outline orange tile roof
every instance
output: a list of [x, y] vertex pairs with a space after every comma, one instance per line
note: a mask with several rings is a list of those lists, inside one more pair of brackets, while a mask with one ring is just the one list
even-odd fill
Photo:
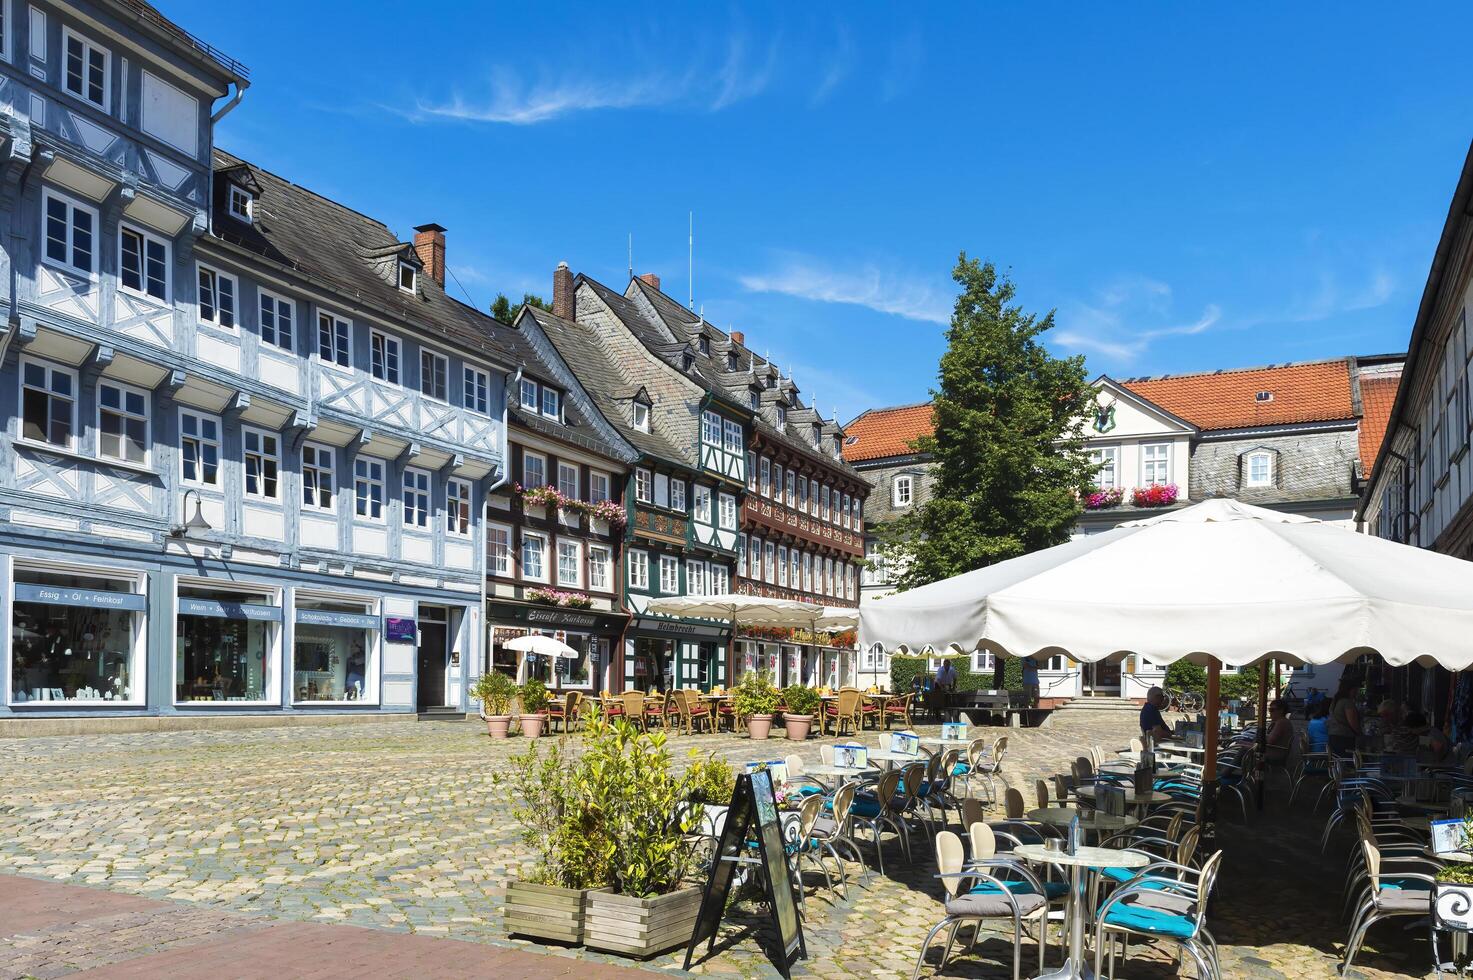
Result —
[[1363, 374], [1360, 379], [1363, 415], [1359, 430], [1359, 451], [1363, 474], [1368, 477], [1375, 463], [1388, 427], [1401, 376], [1399, 371], [1395, 373]]
[[843, 454], [845, 460], [851, 463], [891, 456], [907, 455], [913, 451], [910, 447], [917, 438], [933, 433], [932, 408], [930, 403], [867, 411], [845, 427]]
[[[1127, 380], [1121, 383], [1125, 388], [1203, 430], [1226, 429], [1354, 418], [1348, 362], [1341, 360]], [[1270, 391], [1272, 398], [1264, 403], [1255, 398], [1259, 391]]]

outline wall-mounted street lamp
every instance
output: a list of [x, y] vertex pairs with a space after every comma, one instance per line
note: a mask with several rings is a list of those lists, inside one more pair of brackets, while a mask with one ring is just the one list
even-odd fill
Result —
[[192, 494], [195, 500], [195, 510], [187, 523], [174, 525], [169, 532], [171, 538], [179, 538], [196, 535], [213, 530], [202, 512], [202, 499], [198, 490], [191, 488], [185, 491], [181, 501], [181, 514], [187, 510], [188, 500]]

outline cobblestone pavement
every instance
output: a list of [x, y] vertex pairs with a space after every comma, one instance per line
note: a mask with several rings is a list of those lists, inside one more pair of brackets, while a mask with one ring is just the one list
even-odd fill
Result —
[[[597, 961], [628, 962], [581, 950], [547, 949], [505, 936], [501, 915], [505, 881], [530, 867], [491, 775], [521, 742], [491, 743], [477, 725], [403, 721], [363, 726], [0, 739], [0, 871], [221, 910], [319, 922], [334, 922], [524, 948]], [[1311, 819], [1303, 801], [1289, 820], [1275, 804], [1249, 822], [1224, 824], [1225, 866], [1211, 923], [1221, 946], [1224, 977], [1332, 977], [1347, 928], [1339, 916], [1340, 872], [1348, 839], [1321, 860], [1316, 836], [1323, 817]], [[873, 876], [838, 899], [810, 877], [805, 930], [810, 958], [794, 972], [829, 977], [909, 975], [926, 932], [942, 916], [929, 845], [920, 841], [913, 868], [902, 869], [899, 848], [888, 849], [886, 877]], [[1050, 728], [1013, 730], [1005, 770], [1032, 802], [1033, 778], [1062, 771], [1092, 744], [1116, 748], [1132, 734], [1133, 714], [1070, 712]], [[1421, 976], [1431, 957], [1424, 934], [1389, 925], [1374, 930], [1356, 968], [1362, 977]], [[751, 932], [759, 919], [746, 915], [725, 931], [716, 954], [693, 972], [734, 976], [774, 975]], [[691, 745], [739, 761], [796, 753], [817, 762], [818, 743], [754, 742], [730, 734], [672, 738], [673, 754], [682, 764]], [[990, 937], [946, 968], [947, 976], [1004, 977], [1010, 974], [1008, 943]], [[1135, 945], [1119, 976], [1152, 978], [1176, 975], [1173, 954]], [[16, 975], [22, 968], [15, 940], [0, 938], [0, 976]], [[645, 965], [676, 973], [681, 955], [669, 954]]]

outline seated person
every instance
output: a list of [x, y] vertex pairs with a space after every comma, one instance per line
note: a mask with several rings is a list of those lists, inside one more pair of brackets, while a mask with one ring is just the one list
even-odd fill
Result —
[[1174, 739], [1174, 735], [1167, 725], [1160, 709], [1165, 701], [1164, 690], [1158, 686], [1152, 686], [1148, 692], [1147, 700], [1140, 713], [1139, 723], [1143, 736], [1151, 738], [1155, 742]]
[[1269, 707], [1270, 726], [1266, 736], [1265, 761], [1273, 765], [1283, 765], [1288, 757], [1294, 732], [1292, 723], [1289, 719], [1287, 706], [1282, 699], [1276, 699]]
[[1379, 728], [1385, 749], [1389, 753], [1400, 755], [1414, 755], [1418, 747], [1418, 735], [1410, 730], [1403, 724], [1400, 706], [1391, 699], [1386, 699], [1379, 703], [1377, 713]]
[[1330, 704], [1328, 700], [1321, 699], [1313, 706], [1307, 728], [1307, 733], [1311, 752], [1317, 752], [1322, 753], [1327, 751], [1328, 739], [1328, 723]]
[[1416, 754], [1425, 761], [1436, 762], [1446, 762], [1451, 756], [1451, 745], [1446, 735], [1441, 729], [1431, 726], [1423, 712], [1412, 712], [1407, 715], [1404, 725], [1397, 734], [1406, 736], [1402, 744], [1411, 746], [1407, 754]]

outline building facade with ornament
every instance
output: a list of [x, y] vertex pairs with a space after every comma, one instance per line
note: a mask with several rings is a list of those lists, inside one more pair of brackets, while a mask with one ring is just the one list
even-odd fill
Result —
[[[1093, 492], [1086, 496], [1074, 534], [1098, 534], [1125, 522], [1160, 515], [1209, 498], [1223, 497], [1355, 527], [1355, 510], [1364, 474], [1387, 428], [1388, 391], [1394, 392], [1403, 356], [1379, 355], [1270, 366], [1120, 380], [1101, 375], [1093, 384], [1098, 393], [1095, 411], [1084, 427], [1089, 452], [1097, 468]], [[918, 476], [906, 471], [926, 461], [897, 454], [863, 459], [879, 447], [907, 447], [931, 431], [931, 416], [912, 407], [867, 413], [848, 426], [856, 441], [846, 448], [857, 465], [871, 467], [892, 484], [889, 507], [872, 502], [867, 518], [867, 538], [876, 549], [878, 526], [895, 517], [896, 481]], [[1139, 700], [1166, 676], [1164, 668], [1134, 657], [1112, 664], [1079, 665], [1059, 655], [1039, 664], [1041, 700], [1120, 695]], [[1331, 686], [1338, 676], [1338, 667], [1299, 670], [1293, 679], [1300, 689]], [[882, 559], [866, 597], [881, 595], [892, 586]], [[973, 670], [992, 670], [990, 655], [972, 651]], [[884, 500], [882, 484], [871, 501]]]

